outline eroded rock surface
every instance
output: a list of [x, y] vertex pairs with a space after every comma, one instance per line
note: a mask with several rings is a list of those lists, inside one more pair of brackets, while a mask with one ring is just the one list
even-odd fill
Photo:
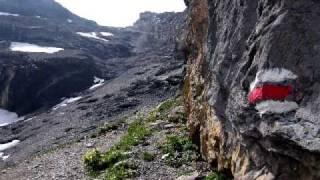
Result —
[[[319, 2], [312, 0], [298, 1], [284, 0], [279, 1], [265, 0], [230, 0], [226, 1], [210, 0], [187, 0], [189, 17], [189, 31], [186, 50], [188, 58], [188, 64], [184, 90], [188, 112], [189, 125], [194, 141], [200, 144], [202, 153], [207, 159], [217, 165], [220, 170], [230, 171], [236, 179], [320, 179], [320, 129], [318, 108], [319, 104], [319, 63], [320, 53], [319, 49], [320, 37], [320, 6]], [[299, 106], [282, 110], [268, 109], [262, 113], [256, 110], [262, 107], [248, 102], [248, 95], [251, 91], [250, 87], [261, 72], [281, 68], [291, 71], [297, 78], [279, 80], [280, 76], [268, 77], [258, 87], [268, 84], [276, 85], [272, 92], [279, 92], [279, 86], [291, 86], [293, 90], [284, 94], [286, 96], [275, 100], [274, 95], [266, 97], [278, 103], [279, 107], [283, 108], [282, 100], [295, 103]]]

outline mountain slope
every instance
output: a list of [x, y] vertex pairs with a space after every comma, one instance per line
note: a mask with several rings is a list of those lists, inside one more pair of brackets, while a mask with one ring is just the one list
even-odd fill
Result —
[[[74, 15], [52, 1], [29, 1], [48, 10], [38, 12], [33, 10], [28, 1], [17, 0], [15, 1], [1, 1], [2, 5], [0, 11], [20, 15], [0, 15], [0, 36], [3, 40], [0, 47], [0, 97], [1, 107], [25, 116], [21, 121], [0, 128], [0, 145], [9, 143], [13, 140], [19, 140], [20, 144], [2, 152], [11, 157], [0, 163], [0, 167], [8, 167], [27, 159], [34, 155], [88, 135], [95, 131], [97, 127], [108, 121], [115, 121], [124, 115], [128, 115], [141, 108], [155, 104], [164, 99], [175, 94], [181, 83], [183, 71], [183, 60], [176, 50], [177, 33], [184, 25], [185, 13], [151, 14], [161, 21], [155, 22], [153, 18], [143, 18], [139, 21], [150, 25], [151, 29], [138, 26], [123, 28], [102, 27]], [[62, 50], [52, 53], [40, 52], [21, 52], [13, 51], [12, 45], [16, 43], [28, 43], [27, 47], [30, 51], [30, 44], [37, 47], [36, 49], [61, 48]], [[17, 2], [21, 2], [21, 6], [17, 6]], [[159, 27], [165, 27], [161, 32]], [[67, 18], [72, 18], [70, 22]], [[177, 19], [180, 24], [176, 24]]]

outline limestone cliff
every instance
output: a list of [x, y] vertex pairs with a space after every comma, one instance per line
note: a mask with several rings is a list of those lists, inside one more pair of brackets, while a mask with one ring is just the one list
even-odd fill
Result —
[[188, 16], [189, 31], [186, 39], [187, 71], [185, 79], [184, 93], [188, 114], [188, 123], [193, 138], [201, 147], [201, 152], [207, 160], [218, 166], [220, 170], [230, 171], [236, 179], [320, 179], [320, 154], [319, 89], [320, 75], [319, 71], [320, 45], [320, 2], [315, 0], [229, 0], [225, 1], [217, 0], [187, 0], [189, 18]]

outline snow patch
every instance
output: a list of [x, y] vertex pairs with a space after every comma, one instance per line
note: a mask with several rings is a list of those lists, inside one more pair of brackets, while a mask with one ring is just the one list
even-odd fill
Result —
[[101, 35], [106, 37], [113, 36], [115, 35], [109, 32], [100, 32]]
[[11, 155], [6, 155], [2, 152], [6, 150], [7, 150], [16, 146], [20, 143], [20, 140], [14, 140], [5, 144], [0, 144], [0, 159], [4, 160], [3, 161], [7, 160], [10, 156]]
[[263, 83], [270, 82], [275, 83], [279, 83], [288, 80], [293, 80], [297, 78], [298, 76], [289, 70], [282, 68], [273, 68], [271, 69], [267, 69], [259, 71], [256, 75], [256, 76], [255, 80], [251, 83], [250, 87], [250, 91], [257, 87], [258, 84]]
[[56, 110], [62, 107], [66, 107], [67, 105], [75, 102], [83, 98], [81, 97], [83, 96], [78, 96], [80, 97], [74, 97], [63, 100], [63, 101], [54, 107], [53, 106], [53, 110]]
[[97, 77], [94, 77], [94, 82], [93, 80], [94, 84], [94, 85], [89, 88], [91, 90], [95, 89], [103, 85], [104, 85], [105, 80]]
[[16, 42], [12, 42], [10, 48], [11, 51], [27, 52], [40, 53], [47, 53], [51, 54], [64, 50], [63, 48], [50, 47], [46, 47], [33, 44], [27, 43]]
[[274, 114], [272, 113], [280, 114], [290, 112], [295, 110], [299, 108], [298, 104], [296, 102], [288, 101], [279, 101], [267, 100], [269, 101], [264, 101], [257, 104], [255, 108], [258, 110], [260, 115], [267, 114]]
[[16, 122], [23, 119], [24, 118], [19, 118], [17, 114], [13, 112], [8, 111], [3, 109], [0, 109], [0, 127], [3, 127], [15, 122]]
[[10, 142], [5, 144], [0, 144], [0, 152], [2, 152], [8, 149], [12, 148], [16, 146], [20, 143], [20, 140], [14, 140]]
[[69, 104], [77, 101], [83, 98], [80, 96], [79, 97], [75, 97], [67, 99], [64, 101], [66, 104]]
[[108, 40], [98, 37], [98, 34], [95, 32], [77, 32], [77, 34], [84, 37], [89, 38], [100, 40], [107, 42], [108, 42]]
[[21, 16], [19, 14], [15, 14], [6, 12], [0, 12], [0, 16], [16, 16], [14, 17]]
[[67, 19], [67, 20], [68, 23], [72, 23], [74, 21], [70, 19]]

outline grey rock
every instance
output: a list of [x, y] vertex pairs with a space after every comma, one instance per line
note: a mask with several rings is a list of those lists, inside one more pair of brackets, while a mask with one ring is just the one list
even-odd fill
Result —
[[[319, 65], [320, 52], [318, 48], [320, 40], [320, 7], [319, 1], [309, 0], [302, 1], [242, 0], [219, 1], [213, 0], [188, 1], [190, 29], [186, 44], [190, 48], [186, 49], [188, 60], [188, 66], [184, 94], [187, 102], [188, 122], [194, 141], [201, 145], [202, 154], [210, 161], [216, 162], [219, 169], [230, 171], [236, 179], [320, 179], [320, 146], [319, 141], [320, 135], [319, 112], [319, 82], [320, 76]], [[249, 104], [247, 97], [250, 90], [250, 84], [255, 78], [259, 71], [273, 68], [286, 68], [298, 76], [294, 83], [294, 92], [292, 100], [300, 106], [296, 111], [280, 114], [259, 115], [254, 106]]]

